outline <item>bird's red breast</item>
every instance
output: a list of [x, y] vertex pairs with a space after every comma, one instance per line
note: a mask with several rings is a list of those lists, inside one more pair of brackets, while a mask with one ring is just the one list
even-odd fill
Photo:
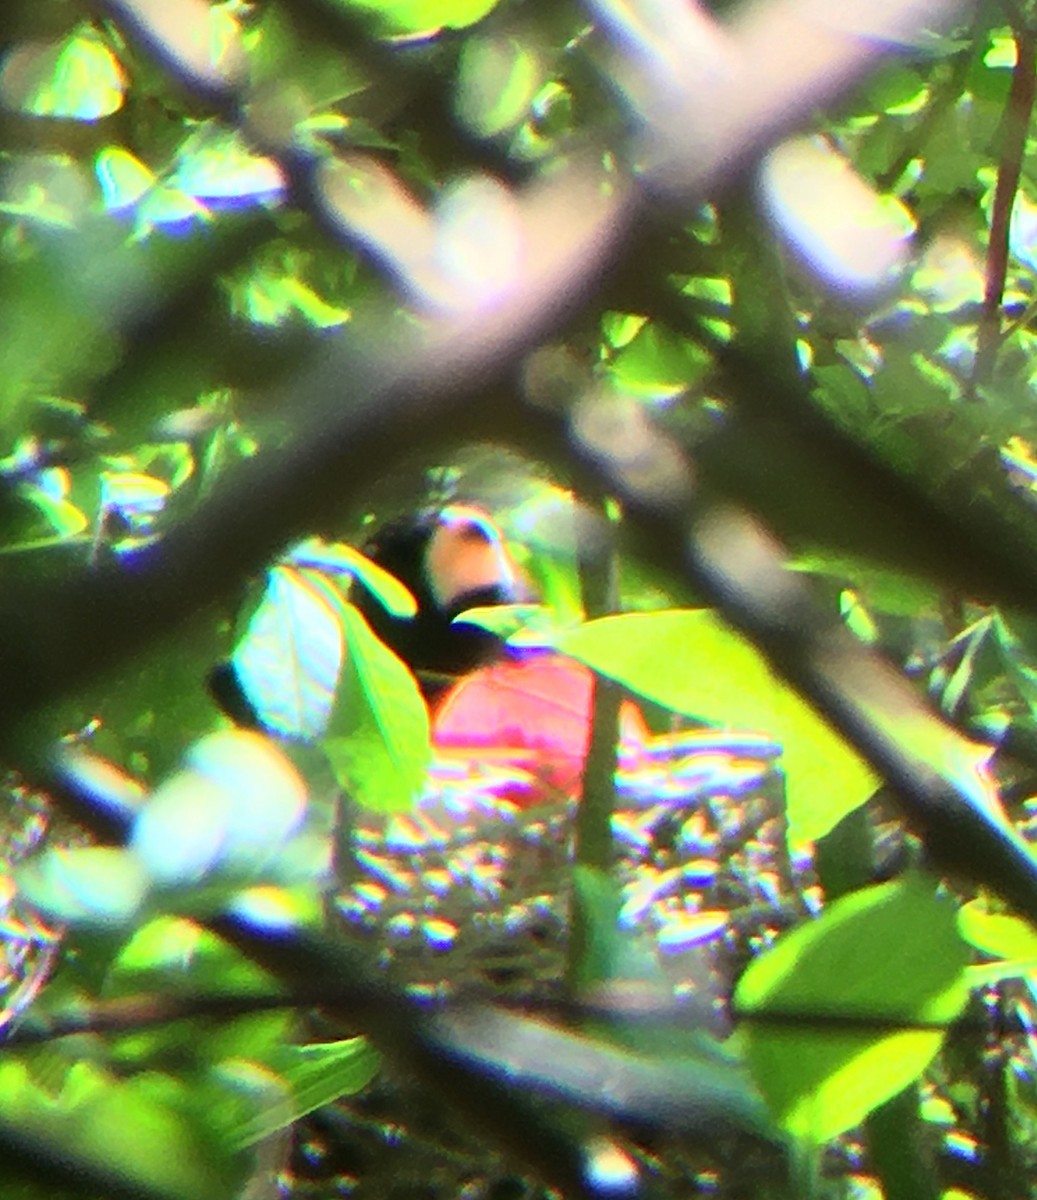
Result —
[[[507, 797], [526, 808], [553, 792], [564, 798], [580, 794], [592, 723], [594, 676], [584, 665], [553, 653], [537, 653], [526, 657], [510, 658], [472, 672], [452, 687], [437, 705], [433, 714], [433, 744], [437, 753], [462, 753], [515, 767], [535, 778], [541, 789], [515, 787]], [[639, 708], [630, 701], [623, 701], [620, 720], [620, 736], [624, 743], [643, 744], [650, 736]]]

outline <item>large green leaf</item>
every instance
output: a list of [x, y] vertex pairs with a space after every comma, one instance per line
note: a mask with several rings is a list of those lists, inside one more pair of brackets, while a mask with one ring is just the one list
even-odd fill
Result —
[[287, 1102], [271, 1089], [271, 1103], [260, 1104], [231, 1131], [230, 1138], [234, 1147], [245, 1147], [258, 1141], [322, 1106], [331, 1103], [342, 1096], [357, 1093], [374, 1078], [379, 1068], [379, 1057], [368, 1041], [359, 1036], [339, 1041], [298, 1046], [284, 1045], [264, 1057], [264, 1063], [275, 1072], [288, 1093]]
[[738, 1014], [749, 1018], [744, 1034], [745, 1056], [776, 1120], [791, 1133], [819, 1143], [843, 1133], [918, 1077], [940, 1048], [942, 1031], [909, 1026], [950, 1023], [967, 1001], [966, 967], [969, 952], [957, 931], [955, 906], [923, 876], [909, 876], [899, 881], [854, 892], [831, 905], [819, 919], [791, 931], [751, 964], [736, 987], [735, 1004]]
[[245, 695], [266, 727], [281, 735], [293, 738], [316, 738], [325, 731], [333, 709], [345, 649], [341, 617], [342, 603], [332, 585], [316, 570], [281, 563], [268, 573], [267, 587], [248, 622], [246, 632], [233, 651], [232, 662]]
[[11, 1137], [23, 1146], [33, 1148], [41, 1164], [51, 1158], [74, 1170], [110, 1172], [111, 1178], [139, 1185], [148, 1194], [173, 1200], [220, 1200], [236, 1193], [244, 1179], [245, 1159], [234, 1159], [214, 1139], [207, 1113], [193, 1105], [190, 1090], [167, 1076], [148, 1073], [121, 1082], [91, 1061], [72, 1063], [55, 1094], [37, 1084], [24, 1062], [11, 1057], [0, 1065], [0, 1141]]
[[556, 647], [642, 695], [676, 711], [724, 726], [766, 733], [783, 744], [783, 764], [787, 776], [790, 837], [796, 842], [816, 840], [870, 796], [878, 783], [874, 774], [853, 749], [789, 687], [775, 676], [762, 656], [709, 610], [673, 610], [660, 612], [628, 614], [595, 620], [557, 637]]
[[381, 811], [400, 811], [412, 807], [424, 785], [430, 759], [430, 738], [428, 710], [413, 675], [403, 662], [376, 637], [358, 610], [346, 604], [343, 617], [348, 649], [340, 693], [328, 733], [322, 743], [340, 784], [357, 803]]

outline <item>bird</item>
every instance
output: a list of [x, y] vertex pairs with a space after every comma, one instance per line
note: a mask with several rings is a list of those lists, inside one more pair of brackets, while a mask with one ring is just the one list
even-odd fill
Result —
[[[533, 588], [510, 551], [503, 530], [489, 512], [475, 504], [452, 503], [395, 519], [377, 531], [362, 548], [365, 555], [405, 583], [417, 600], [417, 615], [411, 619], [395, 617], [361, 588], [355, 601], [376, 634], [414, 670], [430, 705], [433, 750], [443, 757], [467, 755], [514, 768], [511, 785], [501, 787], [502, 794], [526, 808], [547, 795], [562, 798], [579, 794], [590, 734], [595, 676], [585, 665], [545, 648], [511, 649], [500, 636], [477, 624], [457, 620], [467, 610], [534, 600]], [[621, 709], [621, 738], [631, 745], [651, 736], [637, 705], [627, 699]]]
[[427, 700], [434, 703], [455, 679], [500, 657], [504, 650], [503, 639], [479, 625], [455, 621], [465, 610], [520, 602], [531, 598], [531, 588], [507, 547], [502, 530], [486, 511], [471, 504], [456, 503], [427, 507], [394, 518], [376, 530], [361, 547], [363, 554], [405, 584], [416, 599], [417, 611], [413, 617], [396, 616], [362, 587], [355, 587], [352, 599], [375, 633], [415, 672]]

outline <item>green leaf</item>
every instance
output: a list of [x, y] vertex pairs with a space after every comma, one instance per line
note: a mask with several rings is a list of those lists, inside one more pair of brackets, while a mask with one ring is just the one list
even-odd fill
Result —
[[457, 108], [459, 119], [479, 137], [492, 137], [515, 125], [525, 114], [541, 82], [541, 74], [536, 56], [516, 39], [497, 37], [474, 37], [465, 43], [459, 62]]
[[737, 1014], [749, 1018], [743, 1035], [746, 1060], [778, 1123], [792, 1134], [821, 1144], [850, 1128], [918, 1077], [938, 1051], [943, 1035], [939, 1030], [895, 1029], [895, 1024], [949, 1023], [960, 1013], [968, 998], [965, 969], [969, 953], [957, 930], [954, 906], [949, 899], [936, 893], [932, 882], [918, 875], [852, 893], [835, 902], [817, 920], [792, 930], [750, 964], [735, 990]]
[[667, 708], [725, 727], [765, 733], [784, 745], [782, 764], [787, 777], [790, 837], [794, 842], [815, 841], [872, 794], [878, 781], [868, 765], [793, 690], [776, 678], [761, 655], [709, 610], [671, 610], [662, 612], [625, 614], [593, 621], [556, 637], [556, 648]]
[[112, 1179], [140, 1185], [155, 1196], [176, 1200], [220, 1200], [236, 1193], [243, 1180], [245, 1162], [221, 1152], [205, 1123], [208, 1115], [192, 1109], [190, 1091], [167, 1076], [147, 1074], [122, 1082], [91, 1062], [76, 1062], [70, 1067], [56, 1095], [51, 1095], [32, 1080], [24, 1063], [10, 1058], [0, 1065], [0, 1137], [14, 1136], [19, 1144], [32, 1146], [40, 1160], [52, 1157], [69, 1166], [109, 1172]]
[[61, 496], [54, 496], [37, 484], [22, 486], [22, 494], [34, 504], [49, 523], [60, 540], [69, 539], [85, 531], [88, 525], [88, 520], [85, 514], [67, 499]]
[[691, 382], [700, 376], [708, 363], [708, 356], [699, 347], [673, 333], [663, 326], [649, 321], [644, 324], [633, 338], [615, 354], [610, 367], [610, 374], [620, 388], [633, 395], [650, 399], [662, 400], [672, 398], [686, 391]]
[[465, 610], [454, 619], [454, 623], [475, 625], [515, 645], [532, 646], [550, 644], [550, 637], [557, 625], [552, 610], [545, 605], [517, 603], [491, 606], [481, 606]]
[[849, 555], [835, 554], [822, 549], [797, 556], [790, 566], [795, 570], [851, 583], [854, 589], [862, 595], [868, 607], [890, 615], [913, 616], [938, 607], [940, 596], [939, 589], [922, 579], [894, 570], [873, 565], [866, 560]]
[[408, 35], [434, 32], [442, 28], [464, 28], [480, 20], [496, 7], [498, 0], [337, 0], [339, 4], [368, 13], [377, 18], [380, 25], [386, 32], [398, 35]]
[[962, 907], [958, 914], [958, 928], [961, 936], [973, 946], [986, 954], [1004, 959], [1037, 960], [1037, 932], [1030, 923], [1021, 918], [1007, 914], [989, 911], [981, 900], [973, 900]]
[[38, 116], [91, 121], [108, 116], [122, 107], [127, 80], [120, 64], [99, 33], [88, 25], [84, 25], [62, 42], [43, 45], [29, 43], [17, 46], [9, 53], [0, 72], [0, 100], [5, 106]]
[[286, 737], [317, 738], [325, 731], [333, 709], [345, 649], [342, 624], [342, 603], [334, 589], [316, 570], [282, 564], [270, 570], [266, 589], [231, 657], [243, 692], [266, 727]]
[[311, 538], [293, 549], [289, 557], [294, 564], [347, 575], [357, 580], [392, 616], [405, 619], [415, 617], [418, 609], [417, 602], [409, 588], [382, 567], [348, 544], [339, 542], [327, 543], [318, 538]]
[[376, 637], [358, 610], [347, 604], [343, 612], [348, 651], [340, 695], [328, 733], [322, 743], [339, 783], [356, 802], [381, 812], [402, 811], [411, 808], [423, 789], [430, 760], [430, 735], [428, 710], [413, 675], [403, 662]]
[[264, 1056], [264, 1064], [276, 1072], [288, 1092], [288, 1104], [274, 1093], [269, 1104], [262, 1104], [230, 1132], [230, 1142], [236, 1148], [244, 1148], [281, 1129], [311, 1112], [344, 1096], [355, 1094], [368, 1084], [378, 1072], [380, 1063], [377, 1053], [365, 1038], [354, 1037], [339, 1041], [298, 1046], [284, 1045], [274, 1052]]

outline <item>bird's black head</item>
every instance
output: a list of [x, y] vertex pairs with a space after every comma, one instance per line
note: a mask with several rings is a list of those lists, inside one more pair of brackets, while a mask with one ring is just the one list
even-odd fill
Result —
[[460, 504], [403, 516], [381, 527], [363, 548], [365, 554], [408, 586], [418, 603], [418, 615], [410, 620], [393, 617], [361, 588], [357, 588], [355, 601], [377, 634], [418, 674], [428, 695], [433, 695], [454, 677], [493, 659], [503, 649], [500, 638], [474, 625], [452, 624], [454, 617], [472, 607], [505, 604], [523, 598], [518, 572], [507, 552], [501, 532], [485, 511]]

